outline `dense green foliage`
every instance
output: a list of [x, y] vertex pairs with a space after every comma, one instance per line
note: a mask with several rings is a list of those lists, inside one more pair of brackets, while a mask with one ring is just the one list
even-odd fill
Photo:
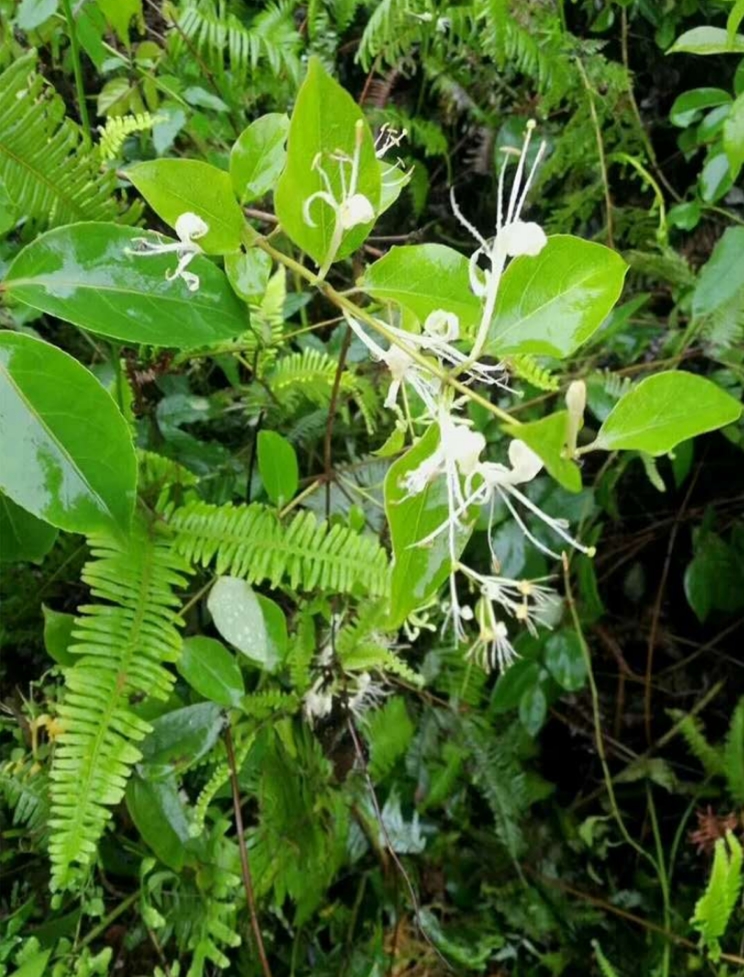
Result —
[[0, 0], [0, 977], [160, 977], [486, 974], [490, 976], [744, 974], [744, 658], [744, 465], [744, 1], [684, 0]]

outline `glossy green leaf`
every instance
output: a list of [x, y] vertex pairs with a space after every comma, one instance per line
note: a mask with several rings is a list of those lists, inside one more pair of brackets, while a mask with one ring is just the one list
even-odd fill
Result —
[[388, 210], [398, 199], [402, 191], [409, 183], [413, 175], [414, 169], [410, 168], [405, 170], [393, 163], [389, 163], [384, 160], [379, 160], [381, 183], [381, 191], [378, 216]]
[[278, 507], [283, 506], [293, 498], [298, 488], [299, 476], [297, 456], [294, 448], [288, 440], [275, 432], [266, 430], [258, 433], [258, 462], [259, 472], [265, 489], [272, 503]]
[[140, 746], [142, 757], [140, 767], [141, 775], [151, 780], [167, 780], [172, 774], [184, 771], [209, 752], [219, 737], [225, 725], [224, 713], [220, 706], [212, 702], [203, 702], [168, 712], [152, 721], [152, 730]]
[[107, 21], [115, 30], [122, 44], [127, 45], [129, 41], [129, 30], [131, 23], [135, 18], [141, 25], [144, 32], [143, 8], [142, 8], [143, 0], [97, 0], [97, 4], [103, 13]]
[[523, 441], [542, 459], [549, 474], [570, 492], [580, 492], [582, 487], [580, 470], [574, 462], [564, 456], [567, 430], [568, 412], [563, 410], [536, 421], [518, 425], [507, 425], [504, 429], [513, 437]]
[[739, 546], [731, 545], [718, 535], [710, 531], [700, 530], [695, 534], [694, 557], [685, 570], [684, 583], [685, 593], [689, 604], [700, 621], [704, 622], [714, 610], [732, 615], [744, 609], [744, 554]]
[[220, 705], [228, 707], [239, 705], [245, 690], [242, 674], [233, 654], [220, 642], [210, 637], [194, 636], [183, 641], [182, 653], [177, 665], [179, 672], [192, 688], [205, 698]]
[[40, 340], [16, 333], [2, 332], [0, 342], [0, 490], [33, 515], [66, 531], [86, 533], [116, 529], [126, 530], [131, 520], [135, 498], [137, 464], [130, 431], [114, 402], [92, 374], [66, 353]]
[[[379, 207], [381, 192], [380, 168], [375, 153], [373, 139], [364, 115], [352, 98], [326, 71], [319, 59], [314, 56], [310, 59], [307, 75], [299, 91], [292, 116], [288, 139], [287, 164], [275, 190], [275, 209], [283, 229], [294, 243], [321, 265], [330, 253], [336, 217], [330, 206], [318, 199], [313, 202], [310, 215], [317, 226], [310, 226], [304, 219], [303, 206], [311, 195], [328, 189], [318, 171], [316, 159], [324, 169], [336, 200], [341, 200], [341, 168], [349, 188], [351, 164], [339, 164], [332, 156], [342, 154], [350, 160], [354, 157], [358, 137], [357, 132], [361, 130], [358, 176], [355, 192], [365, 196], [376, 213]], [[360, 246], [372, 228], [372, 222], [354, 227], [344, 234], [335, 258], [340, 259], [350, 254]]]
[[239, 252], [225, 256], [225, 270], [229, 281], [235, 292], [243, 301], [253, 304], [259, 304], [265, 295], [271, 273], [272, 261], [269, 255], [259, 249], [254, 247], [245, 252]]
[[[403, 483], [405, 478], [438, 449], [440, 436], [438, 425], [432, 425], [420, 441], [389, 468], [384, 485], [385, 511], [390, 529], [394, 561], [392, 573], [389, 627], [396, 628], [404, 621], [411, 611], [423, 604], [435, 594], [447, 578], [451, 565], [448, 531], [444, 531], [427, 545], [419, 546], [419, 542], [441, 526], [448, 516], [447, 491], [444, 477], [434, 477], [421, 492], [409, 497]], [[456, 546], [459, 554], [472, 533], [472, 524], [467, 524], [457, 533]]]
[[731, 53], [744, 53], [744, 35], [737, 34], [730, 38], [726, 29], [709, 26], [700, 26], [684, 32], [674, 43], [667, 53], [688, 53], [702, 55], [709, 55]]
[[730, 43], [733, 43], [737, 31], [744, 18], [744, 0], [734, 0], [733, 6], [727, 18], [727, 33]]
[[709, 259], [700, 271], [692, 300], [692, 310], [695, 317], [707, 316], [731, 301], [744, 286], [744, 227], [729, 227], [718, 241]]
[[744, 95], [740, 95], [734, 103], [723, 127], [723, 145], [729, 162], [732, 178], [736, 181], [744, 163]]
[[490, 328], [485, 351], [496, 356], [511, 353], [524, 353], [566, 357], [587, 341], [602, 323], [621, 294], [627, 266], [619, 254], [601, 245], [568, 235], [557, 235], [550, 238], [538, 256], [520, 256], [512, 261], [502, 279], [497, 298], [494, 319]]
[[277, 606], [266, 598], [261, 598], [246, 581], [235, 577], [224, 576], [218, 579], [211, 591], [208, 600], [208, 607], [218, 631], [227, 642], [260, 667], [268, 671], [275, 670], [286, 649], [286, 624], [285, 629], [285, 647], [282, 647], [281, 628], [277, 622], [274, 609], [279, 610]]
[[544, 724], [547, 714], [547, 698], [542, 684], [539, 680], [534, 685], [526, 689], [520, 700], [519, 707], [519, 714], [520, 722], [531, 736], [536, 736]]
[[577, 691], [583, 687], [586, 681], [587, 674], [585, 658], [580, 639], [576, 632], [572, 630], [565, 629], [551, 635], [545, 644], [544, 661], [547, 668], [558, 684], [566, 691]]
[[70, 652], [69, 648], [73, 642], [73, 632], [75, 624], [75, 615], [56, 611], [42, 604], [44, 623], [44, 629], [43, 633], [45, 649], [52, 659], [63, 667], [71, 667], [80, 659]]
[[239, 249], [246, 224], [242, 211], [235, 197], [230, 174], [204, 162], [185, 159], [163, 159], [140, 163], [127, 171], [128, 177], [150, 206], [169, 226], [174, 227], [178, 217], [187, 212], [195, 213], [208, 224], [209, 230], [198, 242], [205, 252], [211, 254], [225, 254]]
[[162, 863], [175, 871], [181, 871], [186, 860], [187, 846], [190, 840], [189, 825], [174, 777], [159, 781], [152, 781], [136, 775], [129, 780], [126, 791], [126, 802], [129, 813], [141, 837]]
[[742, 405], [713, 382], [697, 375], [680, 371], [658, 373], [643, 380], [620, 399], [601, 427], [597, 438], [590, 447], [608, 450], [640, 450], [652, 455], [667, 454], [678, 444], [700, 434], [720, 428], [737, 420], [742, 412]]
[[270, 113], [257, 119], [244, 130], [232, 148], [230, 156], [230, 174], [235, 194], [244, 203], [263, 197], [273, 189], [284, 167], [286, 160], [285, 144], [289, 130], [289, 119], [285, 113]]
[[[188, 268], [200, 277], [199, 291], [190, 292], [182, 280], [167, 281], [166, 273], [174, 270], [178, 261], [175, 254], [153, 255], [137, 254], [137, 247], [143, 233], [137, 229], [103, 223], [82, 223], [58, 228], [40, 236], [20, 252], [9, 269], [4, 286], [9, 295], [28, 305], [96, 333], [126, 342], [188, 349], [229, 339], [245, 331], [248, 325], [248, 312], [234, 294], [224, 274], [208, 259], [198, 255]], [[148, 240], [158, 242], [157, 236], [148, 235]]]
[[707, 203], [715, 203], [727, 194], [733, 183], [732, 176], [727, 155], [723, 151], [710, 157], [705, 164], [699, 177], [700, 197]]
[[676, 98], [670, 110], [669, 117], [671, 123], [681, 128], [685, 128], [699, 119], [702, 112], [707, 109], [721, 105], [727, 105], [731, 103], [731, 95], [721, 88], [704, 87], [690, 90], [683, 93]]
[[20, 30], [27, 31], [36, 29], [56, 13], [60, 0], [21, 0], [16, 16], [16, 24]]
[[501, 674], [496, 683], [491, 700], [491, 707], [497, 713], [503, 713], [518, 708], [520, 701], [525, 693], [537, 685], [541, 668], [537, 662], [526, 659], [518, 659]]
[[18, 505], [10, 498], [0, 492], [0, 563], [40, 560], [52, 549], [59, 531], [54, 527], [36, 517]]
[[458, 315], [462, 331], [473, 330], [479, 322], [481, 314], [481, 303], [471, 290], [467, 258], [453, 249], [439, 244], [426, 244], [391, 248], [389, 252], [369, 267], [360, 283], [361, 288], [378, 300], [396, 302], [411, 312], [423, 323], [431, 312], [442, 309]]

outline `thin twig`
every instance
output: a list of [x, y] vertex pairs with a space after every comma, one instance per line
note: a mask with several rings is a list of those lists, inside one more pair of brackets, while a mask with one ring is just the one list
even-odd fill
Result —
[[236, 768], [234, 748], [231, 730], [228, 724], [225, 733], [225, 742], [230, 775], [236, 830], [240, 854], [242, 876], [248, 904], [252, 928], [255, 939], [264, 977], [273, 977], [266, 953], [260, 928], [243, 824], [238, 773]]
[[78, 106], [82, 127], [89, 145], [92, 143], [91, 129], [82, 74], [82, 70], [79, 45], [75, 20], [71, 9], [70, 0], [63, 0], [63, 7], [68, 28], [71, 49], [71, 53]]
[[606, 206], [607, 242], [610, 247], [614, 247], [613, 226], [613, 206], [610, 191], [604, 146], [601, 127], [597, 113], [594, 98], [595, 93], [592, 87], [580, 57], [576, 57], [576, 63], [588, 96], [589, 106], [596, 139]]
[[326, 485], [326, 518], [330, 518], [331, 485], [333, 469], [332, 458], [332, 439], [341, 381], [346, 360], [352, 337], [352, 329], [347, 325], [339, 356], [338, 363], [334, 379], [329, 406], [324, 442], [324, 474]]
[[697, 468], [695, 473], [691, 480], [681, 506], [675, 518], [670, 534], [665, 559], [652, 613], [651, 626], [647, 644], [647, 650], [645, 674], [644, 705], [644, 725], [647, 743], [651, 744], [653, 740], [651, 711], [652, 701], [652, 685], [654, 654], [663, 598], [671, 565], [671, 560], [673, 551], [684, 514], [703, 467], [702, 462]]

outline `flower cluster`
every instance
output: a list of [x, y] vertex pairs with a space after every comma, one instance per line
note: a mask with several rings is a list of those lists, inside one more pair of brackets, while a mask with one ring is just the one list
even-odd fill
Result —
[[388, 691], [366, 671], [340, 673], [334, 666], [334, 655], [332, 646], [328, 645], [318, 655], [315, 662], [316, 678], [303, 699], [303, 711], [308, 722], [314, 723], [330, 715], [333, 708], [334, 698], [343, 703], [356, 718], [361, 718], [368, 709], [377, 705], [386, 697]]
[[[540, 225], [521, 219], [527, 195], [544, 152], [544, 144], [538, 147], [528, 172], [527, 163], [534, 123], [529, 123], [508, 200], [504, 199], [508, 158], [500, 170], [495, 236], [487, 241], [462, 215], [453, 196], [453, 212], [474, 236], [478, 245], [469, 262], [471, 290], [483, 301], [481, 318], [473, 339], [463, 335], [457, 315], [442, 308], [430, 313], [418, 334], [389, 324], [378, 324], [391, 345], [385, 350], [353, 317], [347, 315], [347, 323], [377, 361], [384, 363], [392, 377], [384, 405], [401, 413], [400, 400], [408, 414], [407, 392], [415, 393], [422, 408], [418, 419], [438, 426], [439, 442], [435, 450], [404, 478], [401, 485], [407, 499], [418, 495], [437, 479], [445, 481], [447, 513], [441, 524], [412, 545], [428, 547], [440, 536], [446, 536], [450, 561], [449, 616], [458, 642], [470, 642], [470, 656], [486, 669], [507, 667], [515, 657], [506, 621], [511, 620], [535, 633], [538, 627], [551, 627], [561, 605], [555, 592], [541, 580], [513, 580], [499, 574], [500, 563], [492, 545], [495, 506], [504, 505], [527, 539], [546, 555], [558, 559], [559, 553], [534, 533], [526, 519], [535, 516], [559, 542], [588, 554], [594, 554], [570, 535], [567, 521], [548, 515], [532, 499], [524, 489], [543, 470], [543, 460], [523, 440], [513, 439], [508, 447], [508, 464], [485, 459], [486, 440], [462, 414], [464, 399], [454, 399], [445, 377], [450, 371], [464, 382], [505, 386], [505, 373], [501, 365], [481, 362], [495, 308], [500, 281], [510, 258], [538, 255], [548, 241]], [[494, 573], [485, 575], [460, 562], [462, 543], [480, 508], [488, 510], [488, 536]], [[567, 443], [575, 448], [576, 436], [582, 422], [585, 399], [583, 384], [572, 384], [567, 397], [569, 424]], [[468, 627], [474, 622], [478, 629], [477, 638], [468, 639]], [[470, 596], [461, 599], [464, 588]]]

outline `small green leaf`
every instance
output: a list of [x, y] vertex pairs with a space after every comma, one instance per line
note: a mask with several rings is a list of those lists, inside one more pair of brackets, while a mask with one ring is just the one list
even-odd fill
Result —
[[580, 470], [574, 462], [564, 456], [567, 430], [568, 411], [560, 411], [536, 421], [517, 425], [507, 425], [503, 429], [512, 436], [525, 442], [542, 460], [548, 473], [565, 488], [572, 492], [580, 492], [582, 487]]
[[66, 531], [87, 533], [127, 529], [131, 521], [135, 498], [137, 466], [130, 430], [114, 402], [92, 374], [66, 353], [38, 339], [7, 331], [0, 334], [0, 486], [0, 490], [33, 515]]
[[744, 262], [741, 257], [744, 253], [744, 227], [728, 227], [718, 241], [709, 259], [700, 272], [692, 300], [692, 310], [695, 318], [710, 314], [733, 299], [744, 286]]
[[744, 566], [741, 553], [715, 533], [699, 531], [695, 543], [695, 555], [685, 570], [684, 587], [688, 603], [700, 621], [704, 622], [712, 612], [735, 613], [744, 608]]
[[10, 977], [44, 977], [52, 951], [51, 949], [41, 950], [17, 969], [13, 973]]
[[520, 700], [519, 707], [519, 714], [520, 722], [531, 736], [535, 737], [544, 724], [547, 714], [547, 698], [542, 685], [540, 680], [531, 687], [526, 689]]
[[166, 280], [166, 273], [174, 271], [178, 260], [175, 254], [137, 254], [141, 230], [104, 223], [81, 223], [58, 228], [38, 237], [18, 254], [8, 272], [4, 285], [6, 292], [23, 303], [96, 333], [126, 342], [185, 349], [208, 345], [231, 338], [245, 331], [249, 323], [247, 308], [235, 297], [224, 274], [204, 256], [197, 256], [188, 267], [200, 277], [199, 291], [190, 292], [182, 280]]
[[21, 0], [16, 17], [16, 26], [23, 31], [34, 30], [43, 24], [57, 12], [59, 0]]
[[225, 271], [229, 281], [235, 292], [243, 301], [256, 305], [260, 304], [266, 293], [272, 266], [272, 261], [269, 255], [259, 249], [254, 247], [245, 252], [238, 252], [225, 256]]
[[139, 768], [145, 779], [165, 781], [174, 773], [185, 771], [211, 750], [224, 728], [225, 722], [222, 708], [214, 702], [204, 702], [171, 711], [153, 720], [151, 732], [141, 744], [142, 761]]
[[566, 691], [577, 691], [583, 687], [587, 676], [586, 663], [580, 639], [575, 631], [564, 629], [550, 636], [546, 642], [544, 656], [545, 665], [558, 684]]
[[142, 7], [142, 0], [97, 0], [98, 6], [103, 13], [107, 21], [114, 29], [122, 44], [127, 45], [129, 41], [129, 30], [132, 20], [136, 19], [142, 26], [144, 33], [144, 23]]
[[731, 53], [744, 53], [744, 35], [736, 34], [730, 38], [726, 29], [709, 26], [700, 26], [684, 32], [674, 43], [667, 53], [687, 53], [703, 55], [709, 55]]
[[234, 191], [237, 197], [244, 203], [263, 197], [274, 187], [284, 167], [286, 159], [285, 145], [289, 129], [289, 119], [285, 113], [270, 113], [257, 119], [244, 130], [232, 148], [230, 156], [230, 174]]
[[258, 468], [265, 489], [272, 503], [278, 507], [286, 505], [294, 496], [298, 488], [299, 476], [298, 463], [295, 449], [288, 440], [275, 432], [266, 430], [258, 433]]
[[162, 159], [137, 164], [126, 172], [128, 177], [150, 206], [167, 224], [174, 228], [177, 218], [187, 212], [194, 213], [205, 221], [210, 231], [198, 242], [205, 252], [211, 254], [223, 254], [239, 250], [246, 225], [242, 211], [235, 198], [230, 174], [211, 165], [197, 160], [179, 159]]
[[732, 179], [736, 180], [744, 163], [744, 95], [740, 95], [733, 104], [731, 111], [724, 123], [723, 132], [723, 144], [729, 163]]
[[720, 428], [737, 420], [742, 412], [742, 405], [711, 381], [696, 375], [680, 371], [668, 371], [646, 378], [620, 399], [603, 424], [591, 448], [607, 450], [640, 450], [652, 455], [666, 454], [678, 444], [700, 434]]
[[[398, 627], [415, 608], [423, 604], [436, 593], [450, 572], [451, 562], [448, 531], [441, 532], [430, 544], [419, 546], [419, 541], [441, 526], [448, 517], [446, 480], [441, 476], [431, 479], [422, 492], [409, 497], [402, 483], [406, 475], [413, 471], [438, 449], [440, 436], [438, 425], [432, 425], [420, 441], [390, 467], [386, 476], [384, 490], [386, 514], [390, 528], [394, 560], [391, 585], [390, 628]], [[459, 553], [463, 549], [472, 531], [472, 523], [467, 525], [457, 533], [456, 545]]]
[[517, 708], [524, 694], [537, 685], [539, 679], [540, 667], [537, 662], [525, 659], [518, 659], [504, 671], [500, 675], [496, 683], [491, 700], [491, 706], [496, 713], [504, 713]]
[[[326, 71], [318, 57], [310, 57], [307, 75], [298, 93], [290, 124], [286, 166], [275, 190], [275, 209], [283, 229], [294, 243], [322, 266], [329, 255], [336, 221], [332, 208], [318, 198], [312, 203], [311, 216], [316, 226], [307, 223], [302, 211], [310, 195], [328, 191], [317, 166], [323, 166], [336, 199], [341, 200], [341, 168], [348, 188], [351, 174], [351, 164], [343, 164], [331, 158], [340, 154], [350, 161], [354, 156], [360, 131], [361, 141], [356, 192], [367, 198], [373, 210], [377, 213], [381, 192], [380, 170], [370, 130], [362, 111], [352, 98]], [[361, 245], [371, 229], [372, 222], [345, 231], [335, 257], [342, 260]]]
[[714, 203], [722, 198], [731, 188], [733, 181], [728, 159], [723, 151], [710, 157], [705, 164], [699, 178], [700, 195], [705, 203]]
[[0, 563], [41, 560], [52, 548], [58, 536], [58, 529], [32, 515], [0, 492]]
[[694, 122], [698, 121], [704, 110], [721, 105], [727, 105], [731, 103], [731, 95], [723, 89], [706, 87], [693, 89], [685, 92], [676, 98], [670, 110], [669, 120], [672, 124], [681, 128], [685, 128]]
[[189, 825], [174, 777], [159, 781], [153, 781], [134, 775], [127, 784], [126, 795], [127, 809], [141, 837], [162, 863], [175, 871], [181, 871], [186, 860], [187, 846], [190, 840]]
[[627, 266], [617, 253], [601, 245], [568, 235], [551, 236], [538, 256], [521, 256], [512, 261], [504, 274], [497, 297], [495, 313], [489, 332], [485, 352], [498, 356], [510, 353], [522, 353], [566, 357], [589, 339], [602, 323], [621, 294]]
[[275, 670], [283, 655], [283, 650], [276, 640], [275, 615], [269, 610], [270, 619], [268, 623], [264, 612], [268, 606], [277, 607], [273, 602], [264, 603], [255, 592], [246, 581], [235, 577], [223, 576], [218, 579], [211, 591], [208, 600], [208, 607], [218, 631], [225, 640], [258, 666], [270, 672]]
[[430, 313], [440, 309], [455, 313], [458, 317], [462, 331], [471, 331], [478, 325], [481, 315], [481, 303], [470, 289], [468, 258], [453, 249], [439, 244], [426, 244], [392, 248], [388, 253], [368, 267], [359, 285], [366, 292], [378, 300], [396, 302], [411, 312], [423, 323]]
[[187, 638], [183, 643], [182, 653], [177, 665], [179, 672], [192, 688], [205, 698], [227, 707], [239, 705], [245, 690], [242, 674], [234, 656], [216, 639], [200, 636]]
[[44, 629], [43, 633], [45, 649], [52, 659], [63, 667], [72, 667], [80, 658], [68, 650], [73, 642], [73, 632], [75, 621], [75, 615], [55, 611], [42, 604], [42, 608], [44, 620]]

